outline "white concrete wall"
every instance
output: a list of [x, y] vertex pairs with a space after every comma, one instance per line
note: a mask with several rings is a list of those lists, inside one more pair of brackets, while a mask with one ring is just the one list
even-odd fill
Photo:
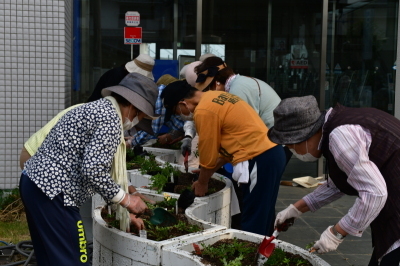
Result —
[[19, 154], [24, 142], [61, 110], [70, 105], [71, 87], [72, 29], [72, 0], [0, 0], [0, 151], [0, 189], [15, 188], [18, 184], [20, 175], [19, 160]]

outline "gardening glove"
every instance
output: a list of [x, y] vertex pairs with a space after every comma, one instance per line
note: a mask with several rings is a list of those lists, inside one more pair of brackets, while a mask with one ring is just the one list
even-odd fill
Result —
[[128, 196], [130, 201], [128, 205], [126, 208], [130, 213], [139, 214], [143, 213], [147, 207], [146, 205], [139, 196], [131, 195], [128, 194], [127, 196]]
[[187, 151], [190, 155], [191, 153], [191, 146], [192, 138], [190, 137], [186, 137], [181, 141], [182, 143], [180, 150], [181, 148], [181, 153], [184, 157], [186, 154]]
[[277, 214], [276, 219], [274, 224], [275, 228], [279, 226], [283, 223], [288, 219], [293, 218], [297, 218], [303, 213], [297, 209], [293, 204], [290, 204], [288, 207]]
[[343, 239], [339, 239], [332, 233], [331, 228], [333, 226], [329, 226], [321, 235], [320, 240], [319, 240], [314, 244], [313, 248], [316, 252], [321, 254], [324, 253], [336, 250], [339, 244], [343, 242]]
[[143, 220], [141, 218], [137, 218], [135, 214], [130, 213], [130, 218], [131, 224], [135, 226], [138, 230], [144, 230], [145, 228]]
[[205, 195], [208, 191], [208, 182], [204, 184], [205, 183], [200, 183], [199, 181], [195, 181], [192, 185], [192, 189], [197, 197], [201, 197], [205, 196]]
[[132, 141], [133, 137], [131, 136], [127, 137], [124, 137], [126, 146], [127, 149], [131, 149], [132, 147]]

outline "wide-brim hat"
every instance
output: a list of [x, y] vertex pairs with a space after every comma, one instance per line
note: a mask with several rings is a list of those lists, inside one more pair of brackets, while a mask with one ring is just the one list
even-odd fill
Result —
[[274, 120], [274, 126], [269, 129], [268, 136], [271, 141], [278, 144], [294, 144], [302, 142], [313, 136], [322, 126], [324, 122], [326, 112], [319, 109], [317, 101], [315, 97], [311, 95], [307, 96], [287, 98], [281, 101], [277, 107], [273, 110]]
[[157, 80], [156, 84], [157, 86], [164, 85], [166, 86], [167, 85], [178, 80], [178, 79], [169, 74], [165, 74], [163, 75]]
[[217, 66], [213, 66], [208, 68], [202, 72], [197, 74], [196, 82], [195, 84], [195, 88], [202, 91], [209, 86], [219, 71], [227, 67], [228, 66], [224, 63], [222, 64]]
[[173, 82], [166, 86], [163, 90], [161, 94], [161, 98], [163, 99], [163, 104], [165, 109], [166, 109], [164, 121], [169, 121], [174, 111], [174, 107], [183, 99], [187, 96], [189, 92], [192, 88], [187, 82], [186, 80], [180, 80]]
[[152, 120], [147, 118], [145, 118], [141, 120], [140, 121], [137, 125], [134, 126], [140, 130], [142, 130], [151, 135], [155, 135], [155, 132], [153, 131], [152, 124]]
[[185, 71], [183, 74], [184, 77], [190, 86], [195, 87], [196, 85], [197, 74], [196, 73], [194, 69], [203, 62], [200, 61], [195, 61], [185, 66]]
[[130, 73], [125, 76], [123, 80], [116, 86], [105, 88], [101, 92], [103, 97], [111, 95], [111, 92], [117, 93], [127, 100], [134, 106], [144, 113], [148, 119], [156, 119], [160, 116], [155, 113], [155, 104], [157, 100], [158, 96], [158, 89], [156, 85], [153, 81], [146, 77], [138, 73]]
[[155, 62], [153, 58], [146, 54], [141, 54], [133, 60], [127, 63], [126, 63], [125, 67], [129, 73], [138, 73], [151, 79], [154, 81], [154, 77], [152, 73], [152, 72]]

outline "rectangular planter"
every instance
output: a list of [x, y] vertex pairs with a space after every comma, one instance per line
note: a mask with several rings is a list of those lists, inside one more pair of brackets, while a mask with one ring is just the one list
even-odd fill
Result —
[[[95, 208], [93, 215], [93, 233], [94, 237], [93, 252], [93, 265], [105, 266], [118, 265], [161, 265], [161, 250], [163, 246], [175, 243], [182, 243], [187, 241], [193, 237], [202, 236], [226, 229], [226, 227], [202, 221], [198, 219], [194, 219], [187, 215], [189, 223], [201, 225], [204, 229], [203, 231], [182, 236], [162, 241], [155, 241], [139, 237], [119, 230], [115, 228], [110, 228], [101, 217], [101, 210], [102, 206]], [[147, 193], [140, 191], [152, 200], [159, 201], [163, 199], [163, 195], [152, 193]], [[200, 205], [205, 203], [197, 202], [193, 205], [199, 204]]]
[[[192, 238], [188, 241], [184, 243], [176, 243], [166, 246], [162, 250], [162, 265], [165, 266], [177, 265], [194, 266], [206, 265], [201, 262], [201, 257], [191, 254], [194, 250], [192, 243], [198, 244], [202, 243], [210, 245], [222, 239], [231, 239], [235, 238], [250, 241], [258, 244], [262, 242], [264, 236], [234, 229], [229, 229], [224, 231], [220, 231], [212, 234]], [[294, 254], [298, 254], [315, 266], [329, 266], [329, 264], [316, 255], [291, 244], [278, 240], [273, 240], [277, 247], [283, 249], [283, 250]], [[266, 258], [260, 256], [258, 263], [261, 265], [266, 261]]]

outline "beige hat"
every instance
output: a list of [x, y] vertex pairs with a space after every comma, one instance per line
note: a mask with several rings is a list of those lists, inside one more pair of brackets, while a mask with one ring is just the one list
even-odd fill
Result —
[[141, 74], [153, 80], [154, 80], [154, 76], [153, 76], [152, 72], [155, 62], [153, 58], [146, 54], [141, 54], [138, 56], [133, 60], [127, 63], [125, 66], [128, 72], [133, 73], [133, 72]]
[[169, 74], [165, 74], [163, 75], [157, 80], [156, 84], [157, 86], [164, 85], [166, 86], [167, 85], [178, 80], [178, 79], [174, 77]]
[[193, 87], [195, 87], [196, 84], [197, 74], [194, 70], [196, 66], [200, 65], [203, 62], [199, 61], [196, 61], [191, 63], [187, 65], [186, 65], [185, 69], [184, 76], [185, 77], [187, 82]]

